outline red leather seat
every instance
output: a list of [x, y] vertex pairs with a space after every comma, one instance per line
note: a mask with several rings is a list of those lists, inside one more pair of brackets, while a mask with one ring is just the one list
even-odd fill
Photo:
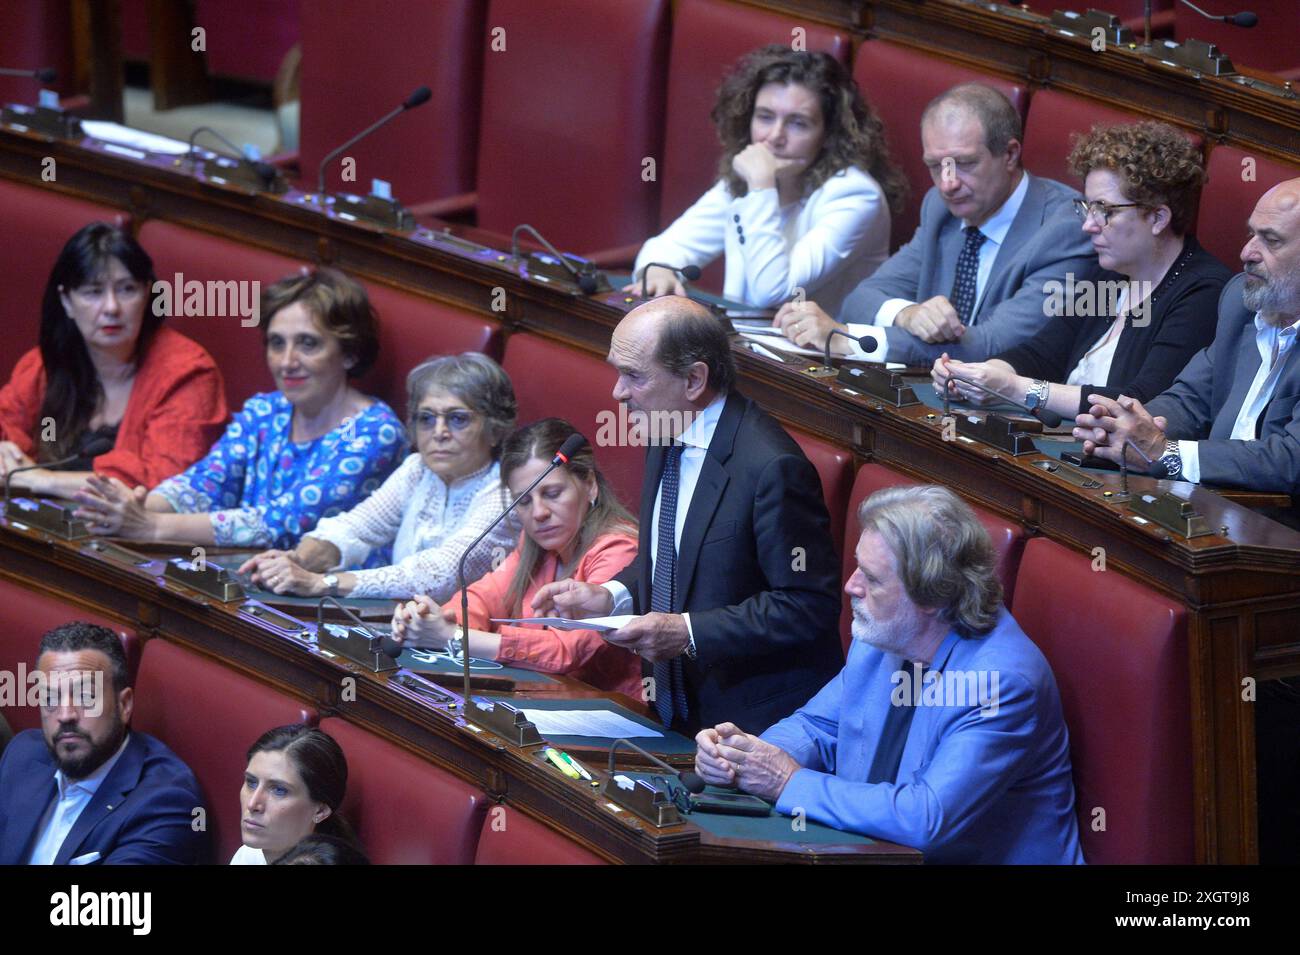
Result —
[[36, 104], [41, 87], [53, 88], [65, 97], [74, 90], [71, 9], [70, 3], [50, 3], [45, 0], [6, 0], [0, 7], [0, 64], [7, 68], [32, 70], [49, 67], [57, 72], [56, 82], [51, 86], [34, 79], [8, 77], [0, 78], [0, 103]]
[[[855, 550], [862, 531], [856, 513], [862, 501], [877, 491], [890, 486], [910, 486], [922, 483], [906, 475], [879, 464], [868, 462], [859, 468], [854, 480], [845, 515], [846, 544], [843, 557], [844, 563], [843, 578], [845, 583], [857, 568]], [[983, 508], [972, 505], [974, 512], [989, 534], [998, 556], [996, 572], [1004, 590], [1003, 601], [1006, 606], [1011, 606], [1016, 584], [1016, 576], [1025, 540], [1024, 529], [1019, 525]], [[845, 593], [841, 624], [841, 636], [846, 655], [852, 639], [851, 632], [852, 612], [848, 597]]]
[[1223, 15], [1248, 10], [1258, 15], [1258, 28], [1246, 29], [1204, 18], [1180, 3], [1175, 5], [1174, 38], [1181, 43], [1191, 38], [1215, 44], [1239, 70], [1243, 67], [1272, 72], [1284, 71], [1300, 65], [1300, 54], [1294, 42], [1284, 38], [1300, 36], [1300, 6], [1293, 0], [1251, 0], [1247, 2], [1216, 2], [1206, 3], [1196, 0], [1196, 4], [1212, 14]]
[[1185, 608], [1112, 569], [1094, 573], [1092, 558], [1042, 538], [1027, 542], [1019, 572], [1012, 615], [1045, 654], [1055, 674], [1069, 730], [1080, 834], [1088, 863], [1187, 864], [1193, 861], [1194, 844], [1188, 656]]
[[881, 40], [867, 40], [858, 49], [854, 62], [854, 78], [883, 123], [891, 154], [912, 186], [904, 211], [893, 219], [890, 244], [896, 248], [909, 241], [919, 221], [921, 200], [934, 183], [922, 161], [920, 118], [929, 102], [944, 91], [965, 82], [982, 82], [1005, 94], [1024, 119], [1030, 97], [1022, 82], [986, 73], [904, 46]]
[[[1196, 231], [1198, 239], [1206, 249], [1235, 271], [1241, 268], [1240, 253], [1247, 239], [1247, 222], [1260, 198], [1273, 186], [1283, 181], [1300, 176], [1300, 166], [1282, 164], [1250, 153], [1234, 146], [1218, 145], [1211, 149], [1207, 166], [1207, 179], [1201, 195]], [[1248, 181], [1244, 179], [1247, 174], [1253, 177]]]
[[302, 722], [315, 723], [318, 717], [312, 707], [239, 673], [228, 665], [180, 647], [159, 637], [145, 643], [136, 685], [133, 727], [160, 739], [189, 766], [197, 778], [205, 798], [209, 830], [218, 864], [227, 862], [241, 844], [241, 791], [247, 749], [266, 731], [277, 726]]
[[395, 865], [421, 864], [425, 865], [472, 864], [488, 799], [483, 792], [442, 769], [361, 728], [337, 718], [324, 719], [320, 727], [340, 744], [348, 763], [347, 794], [341, 811], [352, 826], [372, 863]]
[[[0, 579], [0, 669], [15, 674], [20, 662], [29, 674], [35, 666], [41, 639], [46, 632], [64, 623], [83, 621], [101, 625], [117, 631], [122, 640], [129, 670], [133, 676], [137, 669], [139, 657], [139, 641], [134, 632], [125, 630], [120, 622], [10, 581]], [[17, 705], [0, 708], [14, 732], [41, 726], [38, 707], [25, 705], [25, 696], [15, 701]]]
[[66, 242], [83, 226], [96, 221], [125, 223], [128, 219], [123, 211], [69, 197], [54, 191], [0, 180], [0, 262], [9, 263], [6, 274], [5, 336], [10, 345], [0, 352], [0, 382], [7, 381], [15, 363], [26, 351], [38, 344], [41, 306], [44, 289], [54, 263]]
[[832, 538], [837, 554], [843, 555], [845, 532], [844, 516], [853, 482], [853, 457], [850, 451], [803, 432], [791, 429], [791, 435], [817, 470], [822, 486], [823, 494], [831, 522]]
[[474, 863], [480, 865], [605, 865], [606, 861], [573, 841], [525, 815], [522, 811], [506, 805], [497, 805], [490, 808], [483, 823]]
[[668, 33], [667, 0], [552, 0], [541, 8], [532, 0], [491, 0], [488, 13], [477, 174], [477, 225], [506, 241], [516, 224], [530, 223], [562, 251], [592, 251], [641, 241], [654, 231], [658, 207], [658, 184], [642, 180], [643, 159], [660, 155]]
[[521, 426], [549, 416], [562, 417], [580, 430], [593, 445], [597, 465], [614, 487], [622, 503], [635, 514], [639, 508], [646, 448], [629, 444], [623, 426], [627, 418], [611, 395], [617, 376], [613, 368], [597, 357], [529, 333], [511, 335], [506, 343], [503, 367], [510, 376], [517, 396]]
[[270, 84], [274, 79], [282, 59], [299, 37], [300, 8], [310, 9], [317, 1], [287, 0], [195, 0], [194, 24], [205, 29], [207, 66], [210, 74]]
[[371, 179], [380, 178], [392, 183], [394, 197], [408, 206], [473, 190], [479, 120], [485, 0], [389, 0], [381, 5], [359, 5], [347, 0], [313, 0], [302, 7], [302, 47], [300, 153], [303, 183], [314, 191], [320, 159], [397, 106], [417, 86], [427, 85], [434, 98], [350, 149], [346, 155], [356, 161], [356, 181], [342, 182], [340, 159], [332, 162], [326, 177], [327, 190], [369, 194]]

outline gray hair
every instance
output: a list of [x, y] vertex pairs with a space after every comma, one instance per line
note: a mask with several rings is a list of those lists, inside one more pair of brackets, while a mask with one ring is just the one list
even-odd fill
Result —
[[995, 625], [1003, 590], [995, 572], [997, 556], [989, 535], [970, 507], [946, 487], [934, 485], [885, 488], [874, 493], [859, 506], [858, 517], [863, 529], [880, 533], [894, 555], [898, 575], [909, 598], [918, 606], [940, 610], [942, 617], [963, 637], [985, 634]]
[[412, 369], [407, 378], [407, 426], [412, 444], [416, 442], [415, 421], [420, 401], [432, 390], [438, 389], [447, 391], [465, 403], [467, 407], [485, 418], [485, 436], [491, 445], [494, 459], [499, 458], [502, 443], [514, 428], [517, 415], [517, 403], [510, 378], [496, 361], [481, 353], [472, 351], [454, 355], [438, 355], [428, 359]]
[[927, 105], [921, 117], [922, 126], [936, 113], [942, 110], [945, 114], [958, 111], [972, 114], [980, 124], [985, 134], [985, 146], [993, 156], [998, 156], [1004, 153], [1010, 140], [1022, 141], [1022, 125], [1019, 113], [1007, 97], [999, 91], [982, 83], [970, 82], [958, 85], [940, 94]]

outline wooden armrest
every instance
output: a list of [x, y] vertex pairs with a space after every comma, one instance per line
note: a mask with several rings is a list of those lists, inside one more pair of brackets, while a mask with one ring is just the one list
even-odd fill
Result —
[[467, 216], [477, 208], [477, 192], [469, 192], [461, 194], [428, 201], [408, 207], [409, 211], [418, 218], [433, 218], [442, 219]]

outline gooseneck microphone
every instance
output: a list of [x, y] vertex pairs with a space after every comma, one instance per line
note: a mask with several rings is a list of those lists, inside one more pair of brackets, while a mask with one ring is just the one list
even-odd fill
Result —
[[17, 69], [0, 67], [0, 77], [34, 78], [45, 84], [54, 83], [57, 79], [56, 71], [48, 67], [36, 69]]
[[[970, 379], [949, 372], [949, 378], [969, 385], [983, 393], [1013, 406], [1040, 420], [1048, 427], [1054, 428], [1059, 426], [1063, 420], [1061, 416], [1044, 407], [1031, 409], [1026, 405], [992, 390]], [[945, 407], [945, 414], [948, 414], [949, 390], [945, 387], [944, 391]]]
[[1259, 19], [1255, 13], [1246, 11], [1225, 15], [1210, 14], [1188, 0], [1179, 0], [1185, 5], [1203, 17], [1212, 21], [1220, 21], [1243, 28], [1251, 28], [1257, 25]]
[[195, 148], [197, 139], [200, 133], [207, 133], [225, 145], [233, 154], [227, 156], [251, 167], [269, 192], [279, 173], [272, 164], [259, 160], [253, 160], [244, 155], [241, 150], [219, 132], [211, 127], [205, 126], [199, 126], [190, 134], [187, 153], [192, 163], [196, 163]]
[[653, 262], [647, 264], [642, 271], [642, 283], [641, 298], [647, 298], [648, 274], [649, 267], [660, 267], [671, 271], [679, 275], [686, 281], [697, 281], [701, 274], [700, 267], [693, 265], [688, 265], [680, 268], [663, 263]]
[[621, 745], [634, 750], [652, 763], [665, 770], [671, 775], [675, 776], [691, 794], [700, 794], [705, 788], [705, 782], [698, 774], [690, 770], [677, 770], [666, 762], [625, 738], [621, 738], [614, 741], [610, 749], [608, 765], [608, 772], [611, 776], [616, 772], [615, 759], [617, 750]]
[[4, 500], [6, 507], [11, 499], [11, 483], [14, 476], [23, 472], [40, 469], [53, 469], [73, 462], [83, 457], [95, 458], [110, 451], [114, 448], [114, 442], [106, 437], [98, 436], [89, 441], [85, 449], [79, 452], [51, 462], [40, 462], [10, 470], [5, 476]]
[[516, 259], [520, 258], [519, 236], [522, 231], [527, 231], [571, 274], [581, 291], [588, 295], [594, 294], [599, 288], [599, 282], [594, 272], [594, 268], [589, 262], [584, 270], [580, 271], [576, 268], [548, 241], [533, 227], [527, 224], [519, 224], [512, 232], [512, 257]]
[[362, 139], [368, 136], [404, 112], [422, 105], [431, 98], [431, 90], [426, 86], [420, 86], [411, 93], [400, 105], [373, 124], [326, 155], [321, 161], [318, 168], [317, 194], [321, 196], [325, 195], [325, 171], [329, 163]]
[[869, 354], [877, 350], [878, 342], [872, 336], [856, 336], [836, 328], [832, 328], [824, 344], [824, 367], [830, 368], [830, 347], [832, 338], [838, 335], [858, 343], [864, 353]]

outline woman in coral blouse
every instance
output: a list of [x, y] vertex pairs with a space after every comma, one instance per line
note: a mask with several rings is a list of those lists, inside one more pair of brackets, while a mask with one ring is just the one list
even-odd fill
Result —
[[[532, 597], [542, 585], [567, 578], [598, 584], [611, 579], [633, 560], [637, 547], [636, 524], [596, 466], [591, 446], [585, 445], [520, 502], [517, 509], [524, 531], [518, 547], [499, 567], [469, 586], [469, 655], [497, 660], [518, 667], [570, 675], [592, 686], [640, 698], [641, 660], [626, 650], [608, 643], [594, 630], [564, 631], [544, 627], [494, 624], [493, 619], [529, 616]], [[503, 446], [500, 472], [513, 500], [545, 470], [563, 443], [577, 429], [561, 419], [547, 418], [516, 431]], [[419, 646], [442, 648], [457, 637], [461, 599], [457, 592], [441, 608], [425, 595], [397, 606], [393, 619], [394, 639]]]
[[101, 222], [81, 228], [65, 245], [52, 270], [43, 295], [39, 344], [20, 359], [0, 393], [0, 479], [10, 471], [35, 464], [51, 464], [15, 475], [12, 487], [32, 493], [71, 497], [94, 472], [132, 485], [152, 485], [198, 460], [219, 433], [227, 415], [222, 377], [212, 358], [198, 343], [162, 326], [163, 318], [153, 308], [155, 274], [151, 258], [129, 233]]

